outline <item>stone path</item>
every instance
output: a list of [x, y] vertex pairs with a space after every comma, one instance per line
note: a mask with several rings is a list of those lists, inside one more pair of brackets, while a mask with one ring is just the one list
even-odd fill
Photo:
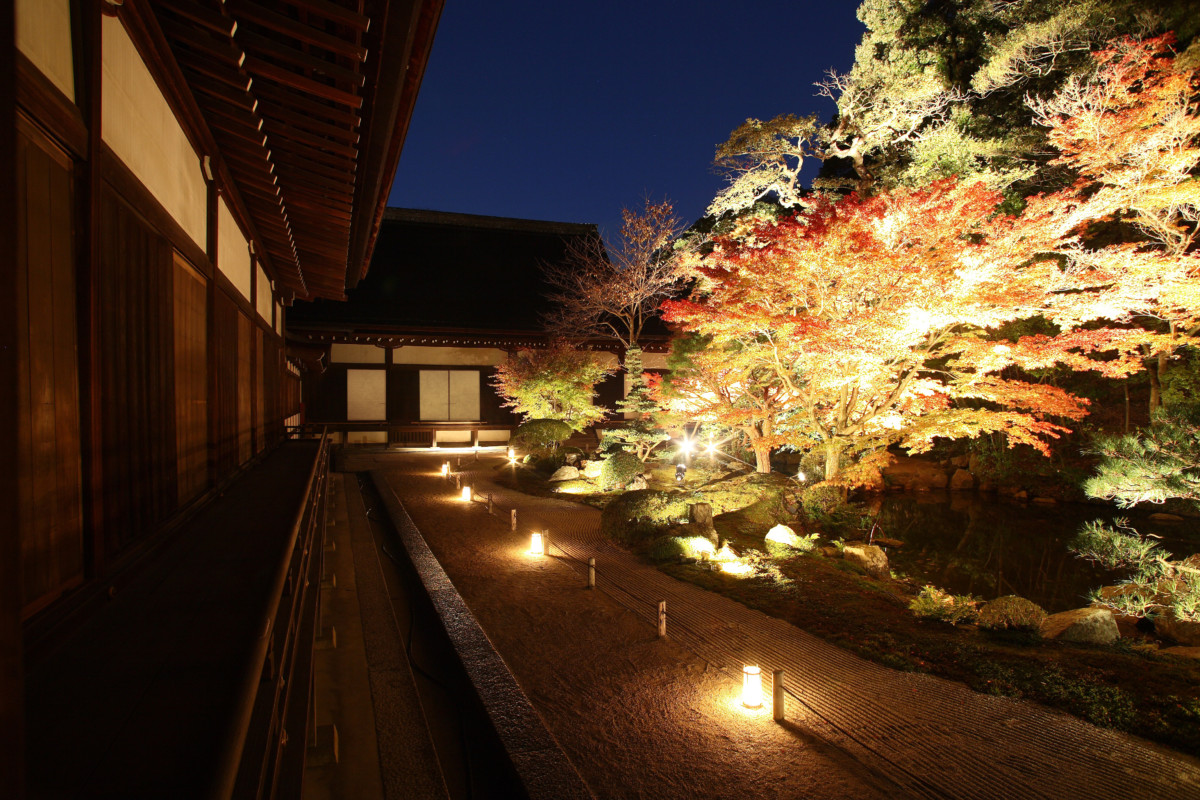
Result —
[[507, 517], [510, 509], [517, 507], [521, 530], [548, 529], [554, 554], [568, 557], [583, 574], [587, 557], [597, 558], [598, 585], [652, 625], [656, 622], [658, 601], [668, 602], [668, 636], [735, 678], [745, 663], [758, 663], [769, 680], [772, 669], [784, 669], [788, 717], [888, 777], [916, 797], [936, 798], [1200, 798], [1200, 762], [1130, 736], [1099, 728], [1032, 703], [977, 694], [963, 685], [928, 676], [894, 671], [863, 660], [798, 629], [724, 597], [670, 578], [606, 541], [599, 532], [599, 512], [569, 502], [527, 496], [490, 483], [495, 460], [464, 462], [462, 477], [480, 493], [492, 492], [496, 516]]

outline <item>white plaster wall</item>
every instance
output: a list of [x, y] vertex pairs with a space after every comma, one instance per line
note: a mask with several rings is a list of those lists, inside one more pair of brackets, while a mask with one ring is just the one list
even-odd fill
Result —
[[251, 301], [251, 284], [252, 264], [248, 242], [223, 199], [218, 198], [218, 269], [228, 277], [239, 292], [247, 301]]
[[331, 363], [376, 363], [381, 364], [385, 363], [386, 354], [384, 349], [373, 345], [353, 344], [345, 344], [333, 343], [331, 347], [330, 359]]
[[256, 287], [257, 291], [256, 306], [259, 316], [270, 325], [272, 319], [272, 295], [269, 280], [266, 274], [261, 267], [256, 265], [257, 277]]
[[16, 0], [15, 9], [16, 46], [70, 101], [75, 101], [70, 6], [70, 0]]
[[434, 441], [438, 444], [470, 444], [472, 441], [472, 432], [468, 430], [466, 431], [447, 431], [443, 430], [434, 432]]
[[504, 350], [488, 348], [411, 346], [404, 346], [393, 349], [393, 364], [484, 366], [494, 366], [505, 362], [507, 355]]
[[347, 420], [386, 420], [386, 371], [379, 369], [370, 370], [347, 370]]
[[207, 189], [201, 169], [199, 155], [195, 152], [118, 18], [103, 16], [102, 21], [102, 137], [113, 151], [149, 190], [198, 246], [205, 247], [207, 236]]

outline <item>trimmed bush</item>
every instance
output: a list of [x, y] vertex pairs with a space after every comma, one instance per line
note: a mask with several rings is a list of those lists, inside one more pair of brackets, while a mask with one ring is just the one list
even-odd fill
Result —
[[623, 544], [638, 545], [663, 534], [670, 525], [685, 523], [688, 517], [688, 495], [681, 492], [666, 492], [651, 490], [638, 490], [628, 492], [615, 498], [604, 508], [601, 518], [601, 531], [610, 538]]
[[928, 584], [909, 605], [909, 609], [919, 618], [947, 622], [953, 625], [963, 622], [973, 622], [977, 616], [976, 599], [968, 595], [952, 595]]
[[566, 423], [560, 420], [544, 419], [538, 419], [525, 422], [518, 427], [512, 437], [513, 446], [540, 451], [554, 450], [562, 442], [570, 438], [573, 432], [572, 428]]
[[1002, 631], [1009, 630], [1027, 633], [1038, 633], [1047, 615], [1041, 607], [1029, 600], [1018, 596], [1011, 595], [1001, 597], [987, 603], [979, 612], [978, 621], [981, 628], [991, 631]]
[[619, 452], [610, 456], [603, 462], [600, 479], [601, 488], [606, 491], [616, 488], [623, 488], [642, 472], [643, 464], [636, 454], [629, 452]]
[[647, 549], [647, 555], [651, 558], [658, 561], [666, 561], [687, 558], [699, 560], [712, 555], [715, 549], [711, 541], [704, 537], [698, 536], [663, 536], [653, 540]]

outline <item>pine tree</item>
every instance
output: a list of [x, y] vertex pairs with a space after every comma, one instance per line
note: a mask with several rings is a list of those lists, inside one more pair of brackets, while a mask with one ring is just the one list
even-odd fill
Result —
[[[1092, 451], [1102, 457], [1096, 473], [1083, 487], [1090, 497], [1112, 500], [1124, 509], [1142, 502], [1160, 503], [1170, 499], [1186, 499], [1200, 506], [1200, 406], [1170, 409], [1157, 415], [1150, 428], [1130, 435], [1099, 437]], [[1120, 519], [1112, 526], [1096, 520], [1082, 527], [1071, 547], [1081, 556], [1110, 569], [1132, 570], [1132, 576], [1115, 592], [1098, 593], [1092, 598], [1100, 604], [1126, 614], [1139, 617], [1167, 614], [1175, 619], [1200, 622], [1200, 562], [1196, 556], [1182, 561], [1170, 561], [1170, 555]]]
[[643, 368], [642, 351], [635, 345], [626, 351], [625, 368], [631, 382], [631, 389], [627, 396], [617, 404], [618, 413], [626, 417], [624, 425], [606, 430], [602, 435], [601, 444], [602, 449], [618, 449], [634, 453], [643, 461], [657, 448], [670, 439], [669, 435], [655, 422], [654, 416], [661, 408], [652, 396]]

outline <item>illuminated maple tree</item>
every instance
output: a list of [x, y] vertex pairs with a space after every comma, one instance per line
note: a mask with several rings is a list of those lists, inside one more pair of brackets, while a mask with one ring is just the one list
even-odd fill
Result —
[[574, 349], [562, 341], [554, 341], [546, 349], [522, 349], [512, 353], [506, 361], [498, 366], [491, 383], [506, 401], [504, 405], [527, 420], [550, 419], [561, 420], [577, 431], [604, 418], [605, 410], [593, 404], [595, 385], [614, 371], [601, 363], [595, 354]]
[[[730, 234], [715, 239], [712, 253], [688, 261], [700, 281], [692, 299], [666, 303], [665, 317], [687, 331], [710, 337], [708, 353], [693, 359], [707, 368], [673, 377], [672, 382], [700, 421], [759, 424], [764, 448], [816, 435], [826, 447], [826, 478], [838, 475], [844, 451], [897, 442], [919, 453], [940, 436], [953, 438], [998, 432], [1047, 453], [1049, 440], [1068, 430], [1060, 423], [1083, 417], [1086, 403], [1060, 388], [1022, 378], [1008, 367], [1035, 368], [1059, 364], [1121, 376], [1132, 369], [1128, 359], [1092, 359], [1126, 332], [1106, 327], [1085, 330], [1073, 324], [1062, 336], [1033, 335], [1010, 342], [988, 334], [1006, 323], [1047, 312], [1052, 301], [1060, 319], [1099, 318], [1088, 294], [1060, 293], [1064, 279], [1058, 258], [1030, 259], [1055, 248], [1054, 227], [996, 214], [1002, 196], [980, 185], [961, 186], [947, 179], [920, 190], [899, 189], [869, 198], [816, 199], [809, 211], [774, 221], [750, 220]], [[769, 390], [773, 411], [752, 402], [751, 386]], [[774, 423], [791, 411], [786, 431]]]
[[652, 386], [654, 395], [667, 411], [667, 415], [681, 425], [691, 422], [704, 422], [739, 433], [754, 454], [757, 472], [769, 473], [771, 452], [789, 440], [785, 419], [791, 413], [797, 399], [796, 393], [777, 373], [773, 365], [762, 363], [762, 355], [756, 347], [747, 347], [739, 337], [722, 337], [695, 334], [675, 337], [668, 362], [669, 372]]
[[[1082, 176], [1074, 188], [1033, 200], [1029, 214], [1041, 215], [1065, 237], [1060, 249], [1069, 262], [1069, 271], [1091, 287], [1098, 301], [1110, 305], [1113, 318], [1134, 317], [1154, 323], [1155, 335], [1143, 337], [1139, 348], [1151, 366], [1151, 412], [1161, 406], [1160, 381], [1169, 359], [1180, 346], [1192, 342], [1200, 329], [1200, 262], [1194, 248], [1200, 219], [1200, 183], [1195, 174], [1200, 162], [1200, 74], [1197, 57], [1171, 53], [1174, 38], [1169, 34], [1141, 41], [1123, 38], [1093, 55], [1098, 68], [1095, 76], [1073, 78], [1053, 98], [1029, 101], [1038, 122], [1050, 128], [1048, 139], [1061, 153], [1056, 162], [1071, 167]], [[1119, 223], [1130, 222], [1142, 236], [1126, 244], [1093, 246], [1088, 228], [1102, 222]]]

